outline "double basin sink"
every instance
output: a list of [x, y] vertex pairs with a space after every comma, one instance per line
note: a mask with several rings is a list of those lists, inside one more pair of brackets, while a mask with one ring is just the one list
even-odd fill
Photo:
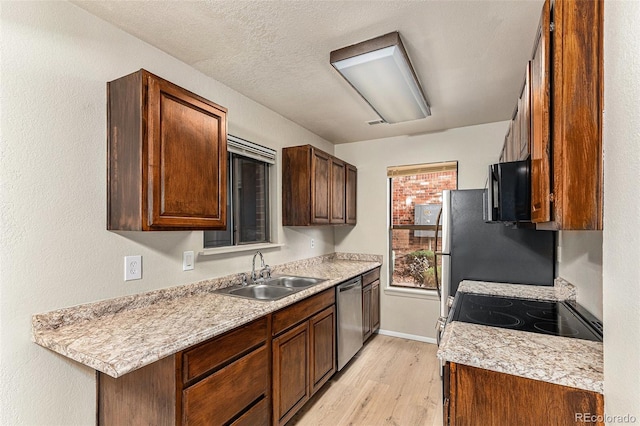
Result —
[[224, 294], [231, 296], [257, 300], [271, 301], [280, 299], [313, 286], [326, 281], [326, 279], [306, 277], [302, 277], [290, 275], [278, 275], [261, 280], [256, 283], [244, 285], [236, 285], [216, 290], [215, 293]]

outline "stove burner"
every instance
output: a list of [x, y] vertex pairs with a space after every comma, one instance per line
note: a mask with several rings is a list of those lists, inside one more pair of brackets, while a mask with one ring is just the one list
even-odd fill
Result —
[[515, 316], [506, 313], [491, 311], [477, 310], [466, 313], [467, 318], [478, 324], [491, 326], [510, 327], [516, 327], [522, 324], [524, 322]]
[[559, 319], [556, 312], [552, 310], [530, 310], [526, 312], [526, 315], [532, 318], [537, 319], [551, 321]]
[[557, 302], [532, 301], [522, 301], [522, 304], [526, 306], [538, 309], [544, 310], [548, 310], [552, 309], [556, 306]]
[[562, 330], [562, 336], [575, 336], [579, 334], [579, 330], [576, 329], [565, 324], [559, 324], [544, 322], [539, 322], [534, 324], [534, 328], [545, 333], [555, 335], [560, 335], [558, 330]]
[[509, 307], [513, 305], [513, 303], [506, 299], [494, 297], [480, 296], [469, 295], [465, 297], [471, 302], [478, 305], [490, 307]]

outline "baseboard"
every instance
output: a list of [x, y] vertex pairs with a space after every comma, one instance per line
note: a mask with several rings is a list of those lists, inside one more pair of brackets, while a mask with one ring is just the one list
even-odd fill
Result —
[[417, 335], [403, 333], [387, 330], [380, 329], [376, 332], [379, 334], [394, 337], [402, 338], [412, 340], [429, 343], [434, 344], [438, 344], [435, 338]]

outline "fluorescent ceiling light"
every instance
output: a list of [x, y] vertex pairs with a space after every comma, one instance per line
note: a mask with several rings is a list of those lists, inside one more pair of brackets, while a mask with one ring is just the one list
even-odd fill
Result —
[[396, 123], [425, 118], [431, 114], [429, 105], [403, 46], [398, 32], [394, 32], [379, 37], [331, 52], [330, 61], [332, 65], [362, 97], [386, 123]]

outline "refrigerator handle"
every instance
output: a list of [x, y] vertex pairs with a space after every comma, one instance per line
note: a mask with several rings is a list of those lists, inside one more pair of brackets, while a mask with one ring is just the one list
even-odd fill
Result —
[[449, 307], [447, 303], [448, 303], [448, 298], [450, 295], [451, 267], [451, 261], [450, 256], [446, 254], [442, 256], [442, 275], [440, 307], [440, 315], [446, 317], [448, 316]]
[[436, 221], [435, 238], [434, 262], [434, 275], [437, 293], [440, 300], [441, 298], [441, 284], [439, 281], [437, 264], [437, 256], [443, 252], [438, 252], [438, 236], [440, 228], [440, 221], [442, 214], [442, 207], [438, 213]]
[[442, 206], [441, 210], [442, 214], [442, 230], [441, 245], [443, 254], [450, 254], [451, 247], [451, 217], [452, 213], [451, 198], [451, 190], [444, 190], [442, 193]]

